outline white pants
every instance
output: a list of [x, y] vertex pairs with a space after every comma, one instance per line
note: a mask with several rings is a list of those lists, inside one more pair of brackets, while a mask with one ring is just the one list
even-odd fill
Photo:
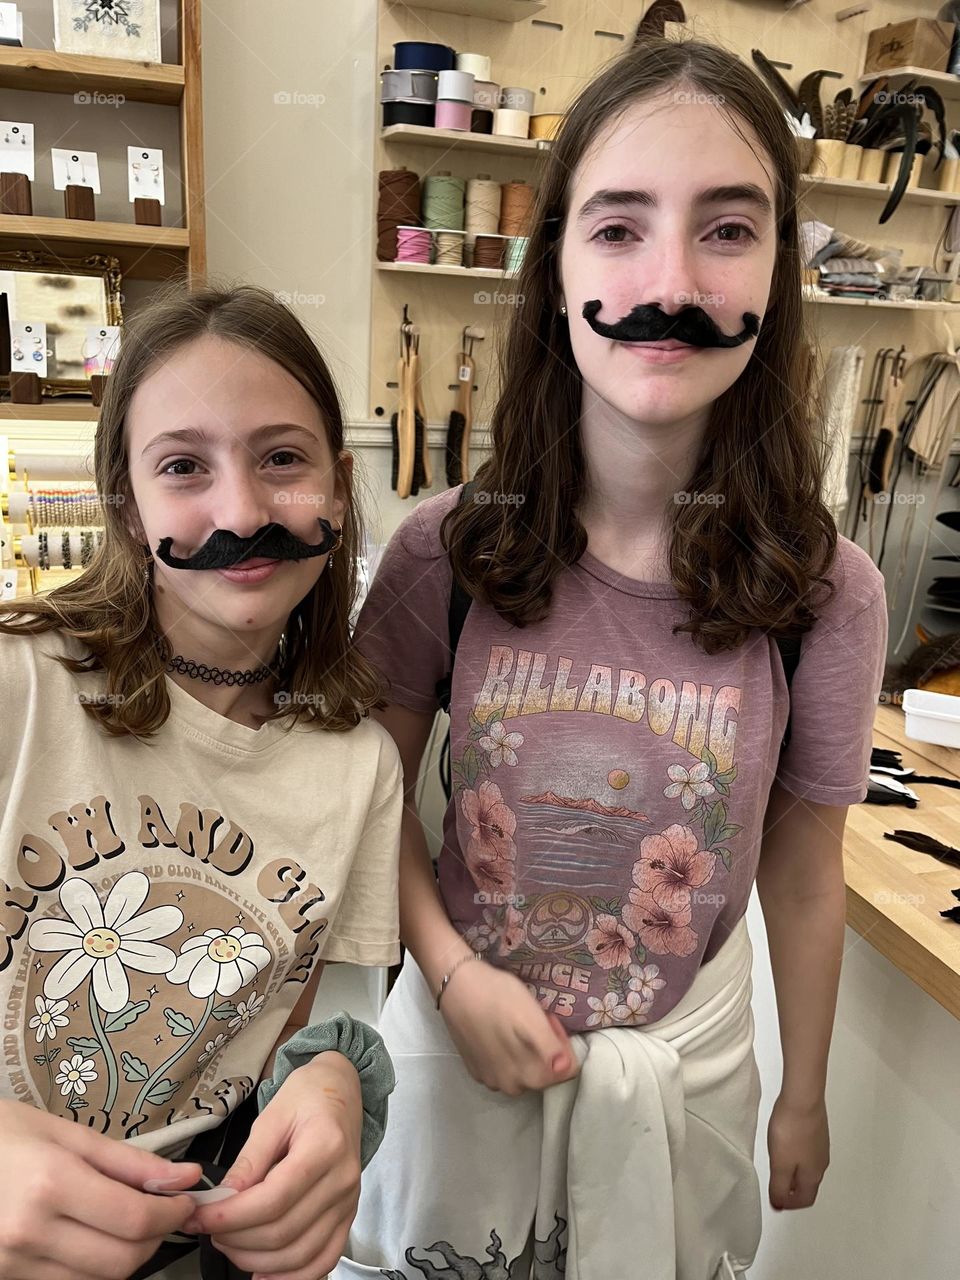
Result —
[[753, 1159], [761, 1085], [753, 1052], [752, 949], [743, 919], [718, 954], [701, 968], [692, 987], [670, 1013], [652, 1026], [598, 1030], [570, 1037], [582, 1067], [577, 1080], [512, 1098], [477, 1084], [468, 1073], [410, 955], [383, 1009], [380, 1028], [398, 1075], [384, 1142], [363, 1176], [360, 1205], [344, 1258], [333, 1273], [333, 1280], [422, 1280], [628, 1280], [736, 1280], [752, 1262], [759, 1244], [761, 1221], [759, 1186]]

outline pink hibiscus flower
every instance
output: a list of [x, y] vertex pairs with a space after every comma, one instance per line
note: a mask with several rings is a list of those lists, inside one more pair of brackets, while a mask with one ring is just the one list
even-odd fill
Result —
[[477, 791], [467, 790], [461, 793], [461, 808], [464, 816], [472, 828], [464, 855], [467, 866], [478, 888], [487, 892], [508, 894], [512, 890], [515, 874], [516, 848], [513, 837], [517, 824], [517, 817], [504, 801], [499, 787], [494, 783], [485, 780]]
[[629, 965], [631, 961], [631, 953], [636, 941], [632, 933], [611, 914], [599, 914], [595, 919], [595, 927], [586, 934], [585, 943], [601, 967], [608, 970], [618, 966]]
[[693, 953], [698, 944], [698, 935], [689, 925], [692, 913], [688, 904], [682, 911], [670, 912], [659, 904], [652, 895], [637, 889], [632, 889], [629, 896], [631, 900], [623, 906], [622, 915], [625, 923], [636, 932], [643, 946], [650, 952], [684, 957]]
[[717, 857], [715, 853], [699, 848], [698, 836], [688, 827], [675, 823], [661, 833], [645, 837], [640, 844], [641, 857], [633, 866], [633, 879], [639, 890], [652, 896], [659, 906], [669, 912], [679, 912], [689, 906], [691, 890], [708, 882], [714, 875]]

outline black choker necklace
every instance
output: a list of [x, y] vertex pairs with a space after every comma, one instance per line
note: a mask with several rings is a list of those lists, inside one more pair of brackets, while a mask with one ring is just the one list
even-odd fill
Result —
[[174, 655], [167, 664], [167, 671], [176, 671], [189, 677], [216, 684], [229, 686], [258, 684], [275, 674], [275, 667], [269, 664], [265, 664], [257, 668], [245, 671], [230, 671], [187, 660], [179, 655]]

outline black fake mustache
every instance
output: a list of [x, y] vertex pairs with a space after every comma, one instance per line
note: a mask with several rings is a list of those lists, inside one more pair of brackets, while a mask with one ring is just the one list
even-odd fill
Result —
[[326, 519], [320, 517], [317, 521], [321, 528], [323, 536], [319, 544], [306, 543], [284, 526], [274, 522], [268, 523], [250, 537], [243, 538], [228, 530], [215, 530], [203, 545], [190, 557], [181, 559], [171, 554], [173, 539], [169, 537], [162, 539], [156, 549], [157, 557], [170, 568], [190, 570], [205, 570], [231, 568], [245, 560], [255, 557], [282, 560], [300, 560], [325, 554], [336, 546], [341, 535]]
[[687, 306], [674, 315], [668, 315], [653, 305], [637, 305], [615, 324], [607, 324], [596, 319], [602, 305], [600, 299], [584, 303], [582, 311], [583, 317], [595, 332], [604, 337], [620, 342], [655, 342], [672, 339], [698, 347], [735, 347], [758, 335], [761, 320], [756, 314], [748, 312], [743, 315], [744, 329], [737, 335], [726, 335], [706, 312], [696, 305]]

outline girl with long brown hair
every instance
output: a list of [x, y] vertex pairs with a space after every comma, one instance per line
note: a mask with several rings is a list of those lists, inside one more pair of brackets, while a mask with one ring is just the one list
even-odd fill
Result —
[[[560, 1277], [707, 1280], [744, 1273], [760, 1241], [760, 1194], [753, 1159], [759, 1100], [750, 1000], [751, 950], [743, 913], [756, 882], [769, 935], [783, 1051], [783, 1079], [768, 1131], [771, 1205], [779, 1209], [812, 1205], [829, 1158], [825, 1081], [845, 922], [841, 849], [846, 807], [865, 797], [871, 730], [887, 641], [883, 578], [864, 554], [840, 536], [821, 499], [822, 445], [804, 354], [794, 137], [770, 92], [736, 56], [705, 43], [648, 40], [611, 65], [573, 102], [545, 164], [502, 359], [502, 390], [492, 420], [492, 451], [467, 495], [458, 487], [420, 503], [391, 539], [358, 623], [357, 644], [391, 682], [383, 721], [401, 748], [407, 793], [401, 851], [401, 935], [409, 952], [380, 1024], [399, 1074], [389, 1133], [369, 1171], [340, 1276]], [[437, 885], [414, 798], [418, 772], [450, 657], [451, 588], [471, 598], [453, 666], [451, 718], [452, 795], [444, 819]], [[789, 689], [784, 659], [797, 639], [801, 649]]]
[[[292, 312], [259, 288], [177, 287], [128, 322], [99, 417], [94, 460], [106, 536], [82, 574], [47, 594], [7, 603], [0, 611], [0, 879], [0, 999], [6, 1012], [5, 1063], [0, 1085], [0, 1277], [30, 1280], [143, 1277], [172, 1261], [171, 1276], [197, 1275], [197, 1236], [210, 1237], [232, 1275], [278, 1275], [319, 1280], [337, 1260], [357, 1201], [362, 1099], [357, 1070], [348, 1056], [328, 1050], [292, 1070], [257, 1118], [257, 1080], [273, 1075], [274, 1053], [307, 1020], [326, 960], [384, 966], [398, 959], [396, 885], [402, 778], [397, 747], [368, 711], [381, 703], [379, 677], [349, 643], [361, 524], [337, 392], [320, 352]], [[183, 1192], [199, 1179], [193, 1153], [202, 1135], [225, 1131], [244, 1108], [248, 1135], [223, 1182], [236, 1194], [198, 1209]]]

